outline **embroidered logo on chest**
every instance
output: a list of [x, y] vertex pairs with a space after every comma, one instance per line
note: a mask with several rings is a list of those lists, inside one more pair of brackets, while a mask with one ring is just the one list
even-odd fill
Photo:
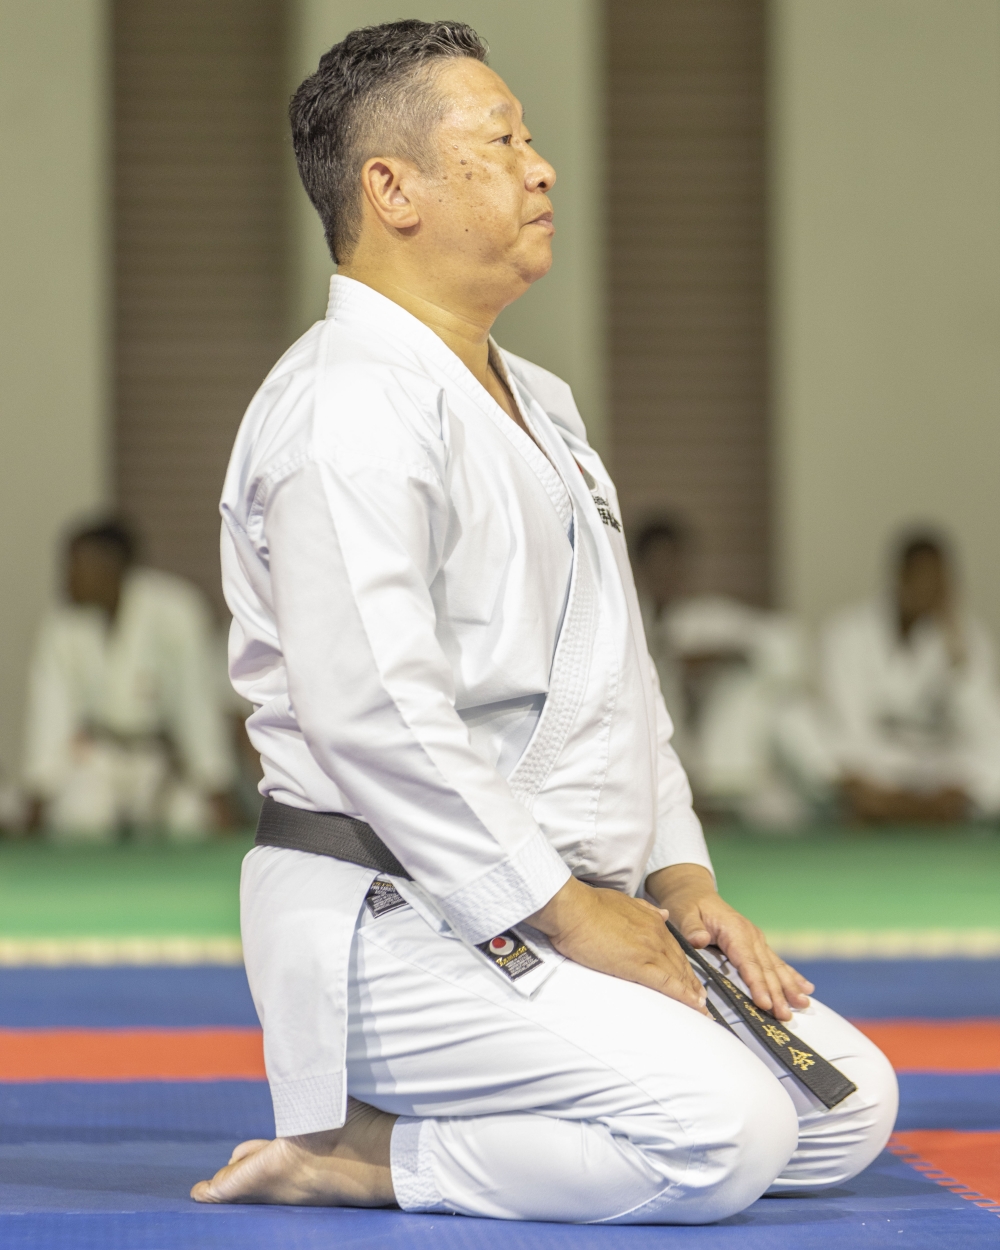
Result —
[[608, 500], [601, 496], [595, 488], [599, 485], [597, 481], [577, 460], [577, 465], [591, 494], [602, 522], [617, 532], [621, 533], [621, 525], [619, 520], [615, 515]]
[[607, 500], [593, 491], [592, 495], [599, 515], [603, 523], [617, 532], [621, 532], [621, 525], [611, 508]]

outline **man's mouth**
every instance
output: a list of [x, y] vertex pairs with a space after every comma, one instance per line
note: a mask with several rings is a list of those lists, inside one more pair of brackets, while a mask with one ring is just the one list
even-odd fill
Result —
[[537, 217], [531, 220], [528, 224], [538, 225], [546, 228], [549, 232], [554, 233], [553, 212], [550, 210], [541, 214]]

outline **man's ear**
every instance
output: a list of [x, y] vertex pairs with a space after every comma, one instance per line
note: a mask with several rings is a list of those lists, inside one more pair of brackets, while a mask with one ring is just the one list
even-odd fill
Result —
[[420, 214], [406, 193], [405, 185], [415, 172], [412, 165], [400, 159], [386, 158], [372, 158], [364, 164], [361, 173], [361, 184], [366, 200], [380, 221], [386, 226], [395, 230], [408, 230], [420, 224]]

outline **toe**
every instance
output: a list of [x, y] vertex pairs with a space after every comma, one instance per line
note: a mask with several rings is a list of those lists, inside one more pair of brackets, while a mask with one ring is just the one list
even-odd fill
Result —
[[243, 1142], [236, 1146], [233, 1151], [228, 1162], [231, 1165], [255, 1153], [264, 1147], [270, 1144], [270, 1139], [252, 1139]]

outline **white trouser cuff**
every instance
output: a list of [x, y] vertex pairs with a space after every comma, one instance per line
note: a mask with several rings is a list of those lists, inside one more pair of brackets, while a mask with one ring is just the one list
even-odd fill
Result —
[[390, 1167], [396, 1202], [402, 1210], [410, 1212], [425, 1212], [446, 1210], [434, 1179], [427, 1149], [421, 1147], [421, 1135], [432, 1127], [432, 1122], [422, 1118], [399, 1116], [393, 1127], [390, 1146]]
[[340, 1128], [345, 1123], [346, 1101], [344, 1095], [343, 1075], [337, 1071], [291, 1081], [270, 1083], [277, 1137], [285, 1137]]

